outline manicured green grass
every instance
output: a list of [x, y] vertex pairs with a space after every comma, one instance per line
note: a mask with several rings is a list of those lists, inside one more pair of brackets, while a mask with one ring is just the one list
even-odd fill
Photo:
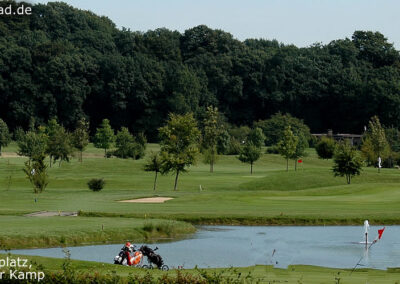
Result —
[[[286, 172], [286, 162], [280, 155], [263, 155], [261, 159], [255, 163], [254, 174], [250, 175], [250, 165], [241, 163], [235, 156], [221, 156], [216, 164], [214, 173], [209, 173], [209, 166], [201, 163], [191, 167], [189, 173], [180, 175], [178, 191], [173, 191], [174, 175], [159, 176], [156, 192], [152, 190], [154, 173], [143, 171], [145, 160], [104, 159], [102, 151], [90, 145], [84, 156], [83, 164], [74, 159], [69, 163], [54, 166], [49, 170], [50, 182], [46, 191], [36, 196], [22, 170], [26, 157], [10, 157], [9, 152], [16, 150], [15, 143], [4, 149], [5, 157], [0, 158], [0, 215], [17, 216], [38, 211], [81, 211], [81, 216], [156, 218], [181, 220], [196, 223], [223, 224], [361, 224], [364, 219], [369, 219], [371, 223], [400, 224], [400, 171], [396, 169], [383, 169], [379, 175], [374, 168], [364, 168], [361, 175], [354, 178], [351, 185], [347, 185], [344, 178], [332, 177], [332, 161], [318, 159], [313, 149], [308, 149], [308, 155], [295, 173], [292, 163], [289, 172]], [[122, 203], [117, 201], [150, 196], [167, 196], [175, 199], [159, 204]], [[91, 192], [87, 187], [87, 181], [92, 178], [105, 178], [106, 187], [100, 192]], [[82, 222], [82, 228], [76, 228], [70, 232], [80, 232], [85, 226], [84, 218], [79, 218], [77, 222]], [[50, 222], [44, 226], [44, 231], [54, 231], [54, 224]], [[17, 227], [14, 223], [4, 218], [4, 224], [12, 229]], [[149, 144], [147, 151], [157, 150], [159, 146], [155, 144]], [[35, 231], [33, 222], [26, 225], [29, 230]], [[112, 222], [123, 224], [123, 218], [116, 218]]]
[[[193, 275], [198, 277], [202, 274], [206, 273], [210, 279], [220, 277], [219, 280], [238, 279], [244, 280], [247, 276], [247, 283], [279, 283], [305, 283], [309, 284], [318, 283], [342, 283], [363, 284], [367, 283], [372, 284], [398, 283], [400, 276], [400, 271], [395, 269], [388, 269], [387, 271], [368, 269], [358, 269], [351, 273], [351, 270], [327, 268], [312, 266], [302, 266], [300, 265], [290, 266], [286, 269], [278, 269], [271, 266], [259, 266], [230, 269], [204, 269], [198, 270], [192, 269], [184, 270], [180, 270], [181, 275]], [[148, 272], [152, 279], [161, 278], [163, 274], [172, 277], [176, 277], [178, 270], [172, 270], [165, 272], [157, 270], [150, 270], [92, 262], [70, 260], [70, 268], [77, 273], [85, 273], [105, 275], [117, 275], [120, 277], [119, 282], [123, 284], [129, 275], [134, 275], [138, 277], [144, 277]], [[28, 259], [33, 265], [32, 271], [41, 271], [44, 269], [46, 273], [53, 272], [63, 272], [62, 267], [66, 260], [50, 258], [27, 256], [19, 256]], [[8, 257], [5, 255], [0, 255], [0, 259]], [[12, 258], [17, 258], [18, 256], [11, 255]]]
[[[400, 172], [395, 169], [383, 169], [379, 175], [375, 169], [365, 168], [360, 177], [354, 177], [352, 185], [347, 185], [344, 178], [334, 178], [330, 169], [332, 162], [318, 159], [312, 151], [296, 172], [292, 169], [285, 171], [285, 161], [278, 155], [265, 155], [255, 164], [255, 172], [251, 177], [248, 165], [240, 163], [234, 156], [221, 156], [213, 174], [209, 172], [208, 166], [200, 163], [190, 169], [190, 172], [179, 177], [179, 191], [173, 191], [174, 176], [159, 176], [157, 191], [152, 190], [154, 174], [142, 171], [145, 160], [136, 161], [118, 159], [86, 158], [82, 165], [74, 159], [69, 163], [63, 163], [61, 167], [55, 166], [49, 170], [50, 182], [45, 192], [37, 196], [37, 203], [31, 187], [22, 170], [24, 158], [12, 158], [0, 159], [0, 214], [19, 214], [45, 210], [56, 211], [77, 211], [103, 213], [110, 215], [120, 215], [140, 217], [177, 218], [184, 220], [194, 220], [219, 218], [219, 220], [237, 218], [271, 218], [284, 217], [291, 218], [348, 219], [369, 218], [376, 221], [389, 219], [400, 224], [400, 191], [398, 187], [400, 180]], [[175, 199], [162, 204], [147, 204], [121, 203], [116, 201], [154, 195], [174, 197]], [[89, 179], [94, 177], [105, 178], [106, 187], [100, 192], [89, 192], [86, 184]], [[7, 184], [11, 175], [11, 185]]]

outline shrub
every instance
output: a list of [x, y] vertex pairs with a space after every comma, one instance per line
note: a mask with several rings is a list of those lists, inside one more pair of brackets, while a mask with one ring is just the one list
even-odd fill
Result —
[[324, 159], [330, 159], [333, 157], [335, 149], [336, 142], [331, 138], [326, 137], [322, 137], [320, 141], [317, 143], [315, 148], [319, 158]]
[[95, 192], [102, 190], [105, 184], [105, 181], [102, 179], [91, 179], [88, 183], [87, 182], [89, 189]]
[[122, 158], [126, 159], [128, 158], [132, 158], [136, 160], [143, 158], [145, 155], [145, 146], [142, 145], [136, 142], [132, 142], [134, 143], [130, 143], [123, 148], [119, 148], [111, 153], [114, 156], [118, 158]]

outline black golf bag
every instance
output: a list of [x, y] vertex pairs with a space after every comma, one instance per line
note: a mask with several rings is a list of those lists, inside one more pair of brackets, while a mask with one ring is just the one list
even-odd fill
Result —
[[159, 249], [156, 247], [154, 250], [149, 247], [145, 245], [144, 245], [142, 246], [141, 246], [140, 250], [143, 254], [145, 256], [148, 258], [149, 263], [154, 264], [160, 269], [162, 268], [164, 263], [162, 257], [158, 254], [155, 253], [155, 250]]

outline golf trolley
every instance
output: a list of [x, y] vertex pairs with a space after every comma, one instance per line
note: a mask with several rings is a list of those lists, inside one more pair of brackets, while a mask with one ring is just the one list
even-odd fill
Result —
[[148, 264], [147, 265], [145, 264], [141, 266], [142, 268], [153, 269], [155, 265], [158, 269], [165, 270], [163, 271], [169, 270], [169, 266], [165, 265], [161, 256], [154, 252], [159, 248], [152, 249], [146, 245], [142, 245], [139, 250], [143, 255], [147, 257]]
[[[114, 258], [114, 264], [130, 266], [142, 268], [152, 269], [156, 267], [161, 270], [169, 270], [169, 266], [165, 265], [161, 256], [154, 252], [159, 248], [152, 249], [145, 245], [141, 246], [138, 250], [133, 244], [128, 246], [124, 246], [121, 250], [119, 254]], [[144, 255], [147, 259], [147, 264], [144, 264]]]

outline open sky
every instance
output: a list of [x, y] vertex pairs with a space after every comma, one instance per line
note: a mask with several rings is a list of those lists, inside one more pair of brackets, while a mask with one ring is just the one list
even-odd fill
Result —
[[[286, 44], [294, 44], [300, 47], [308, 46], [317, 42], [328, 43], [332, 40], [346, 37], [350, 38], [355, 30], [364, 30], [379, 31], [385, 35], [389, 41], [395, 44], [396, 49], [400, 49], [400, 33], [398, 29], [400, 25], [400, 1], [396, 0], [197, 0], [72, 0], [63, 0], [68, 4], [81, 9], [90, 10], [97, 14], [107, 16], [119, 27], [125, 27], [135, 31], [145, 31], [162, 27], [182, 32], [186, 29], [202, 24], [229, 32], [237, 39], [256, 38], [275, 39]], [[44, 0], [31, 1], [44, 3], [49, 2]]]

